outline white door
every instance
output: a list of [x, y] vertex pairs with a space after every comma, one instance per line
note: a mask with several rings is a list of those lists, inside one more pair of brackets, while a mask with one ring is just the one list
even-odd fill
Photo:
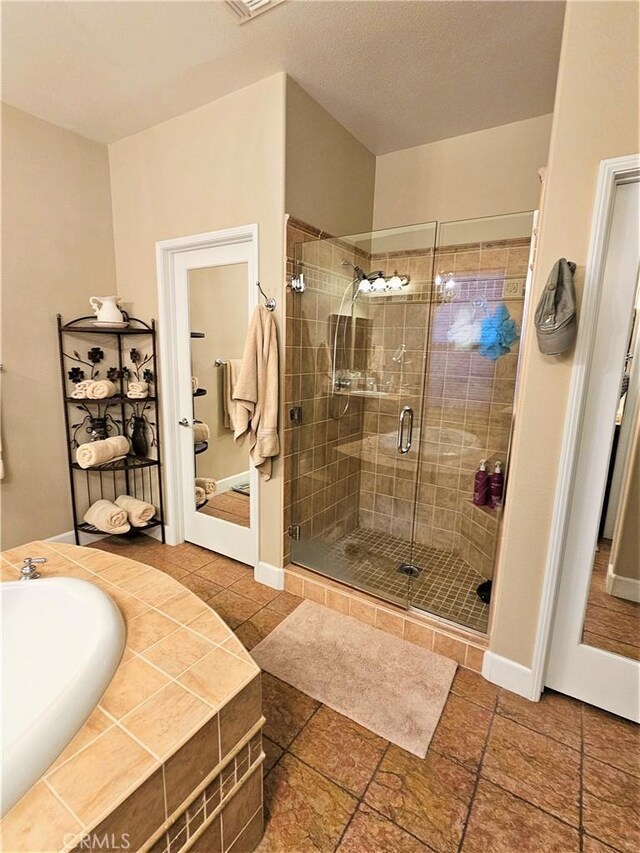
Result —
[[[250, 463], [247, 443], [237, 447], [225, 403], [225, 365], [232, 359], [241, 360], [249, 322], [257, 303], [257, 269], [255, 241], [247, 241], [180, 251], [172, 254], [175, 317], [174, 321], [175, 367], [173, 374], [176, 387], [174, 391], [176, 418], [172, 428], [178, 452], [183, 539], [256, 567], [257, 562], [258, 502], [258, 476]], [[215, 481], [215, 491], [196, 492], [196, 485], [210, 484]]]
[[567, 465], [566, 490], [566, 528], [547, 673], [545, 683], [554, 689], [633, 720], [640, 721], [640, 664], [638, 660], [640, 605], [611, 594], [608, 589], [610, 540], [597, 541], [616, 421], [621, 399], [621, 382], [630, 341], [637, 296], [638, 269], [640, 261], [640, 171], [637, 158], [626, 158], [628, 167], [616, 172], [616, 161], [606, 161], [601, 167], [598, 211], [595, 220], [592, 270], [588, 266], [584, 298], [579, 323], [583, 323], [575, 358], [574, 407], [569, 416], [568, 434], [573, 429], [575, 447], [573, 472]]

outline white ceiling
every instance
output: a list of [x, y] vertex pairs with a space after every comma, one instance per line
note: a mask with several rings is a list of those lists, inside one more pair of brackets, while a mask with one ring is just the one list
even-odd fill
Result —
[[184, 0], [68, 2], [2, 2], [3, 101], [90, 138], [109, 143], [197, 107], [272, 74], [285, 70], [376, 155], [552, 112], [564, 9], [563, 2], [428, 0], [291, 0], [241, 26], [225, 3]]

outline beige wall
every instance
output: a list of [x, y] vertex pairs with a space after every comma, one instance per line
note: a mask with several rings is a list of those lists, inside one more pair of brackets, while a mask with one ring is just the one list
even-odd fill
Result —
[[[577, 262], [577, 290], [581, 293], [587, 255], [597, 174], [600, 160], [638, 152], [639, 105], [638, 78], [638, 5], [624, 2], [568, 2], [566, 11], [546, 186], [540, 228], [540, 241], [533, 281], [532, 304], [536, 304], [553, 262], [562, 255]], [[524, 341], [521, 385], [510, 469], [510, 478], [504, 524], [505, 532], [496, 588], [491, 650], [526, 666], [531, 665], [556, 487], [555, 474], [558, 468], [573, 357], [573, 353], [559, 357], [542, 357], [536, 348], [531, 311]]]
[[2, 360], [2, 432], [5, 478], [2, 484], [2, 548], [67, 532], [72, 524], [57, 344], [56, 312], [66, 319], [89, 313], [88, 296], [115, 293], [115, 278], [107, 148], [4, 104], [2, 108], [2, 209]]
[[293, 80], [287, 78], [286, 198], [287, 213], [332, 235], [339, 236], [369, 231], [372, 223], [376, 157], [357, 140]]
[[489, 216], [531, 210], [537, 207], [538, 195], [537, 169], [546, 166], [552, 115], [538, 117], [387, 154], [377, 157], [373, 227], [377, 229], [436, 220], [441, 222]]
[[[111, 145], [110, 154], [116, 262], [119, 292], [139, 317], [157, 316], [155, 245], [157, 241], [252, 223], [259, 224], [260, 276], [264, 289], [279, 300], [275, 319], [282, 330], [284, 247], [285, 75], [276, 75], [195, 110]], [[261, 484], [261, 560], [277, 565], [281, 562], [282, 462], [275, 462], [272, 480]]]
[[192, 270], [189, 274], [189, 293], [191, 328], [205, 333], [205, 338], [191, 339], [192, 368], [200, 387], [207, 390], [207, 394], [194, 400], [195, 417], [207, 423], [211, 432], [208, 450], [196, 457], [197, 477], [211, 477], [218, 480], [249, 471], [248, 443], [240, 446], [235, 444], [232, 430], [223, 426], [223, 368], [215, 366], [215, 358], [238, 359], [242, 357], [248, 326], [247, 264], [233, 264], [224, 266]]

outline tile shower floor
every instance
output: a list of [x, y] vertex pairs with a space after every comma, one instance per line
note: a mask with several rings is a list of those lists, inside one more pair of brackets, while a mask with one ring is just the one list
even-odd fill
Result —
[[[292, 550], [293, 562], [329, 575], [334, 578], [394, 602], [405, 603], [408, 596], [413, 605], [481, 632], [487, 632], [489, 607], [477, 597], [476, 588], [486, 579], [452, 551], [414, 544], [412, 549], [407, 541], [369, 529], [358, 528], [333, 543], [299, 540]], [[413, 564], [421, 569], [419, 576], [411, 579], [409, 590], [407, 576], [396, 571], [401, 564], [411, 559]]]
[[[474, 672], [459, 668], [425, 760], [407, 753], [276, 678], [263, 673], [264, 749], [267, 755], [264, 770], [265, 833], [257, 853], [434, 853], [636, 853], [640, 846], [639, 726], [548, 690], [536, 704], [490, 684]], [[194, 545], [165, 546], [141, 534], [132, 539], [108, 538], [94, 545], [152, 565], [178, 579], [224, 618], [248, 649], [253, 648], [303, 600], [256, 583], [250, 568]]]

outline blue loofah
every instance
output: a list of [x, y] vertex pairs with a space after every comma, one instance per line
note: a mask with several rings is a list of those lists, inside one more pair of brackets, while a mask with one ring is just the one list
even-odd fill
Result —
[[495, 360], [502, 355], [509, 353], [512, 345], [519, 337], [518, 327], [511, 317], [505, 303], [500, 303], [493, 314], [488, 316], [483, 320], [480, 338], [479, 353], [488, 358]]

